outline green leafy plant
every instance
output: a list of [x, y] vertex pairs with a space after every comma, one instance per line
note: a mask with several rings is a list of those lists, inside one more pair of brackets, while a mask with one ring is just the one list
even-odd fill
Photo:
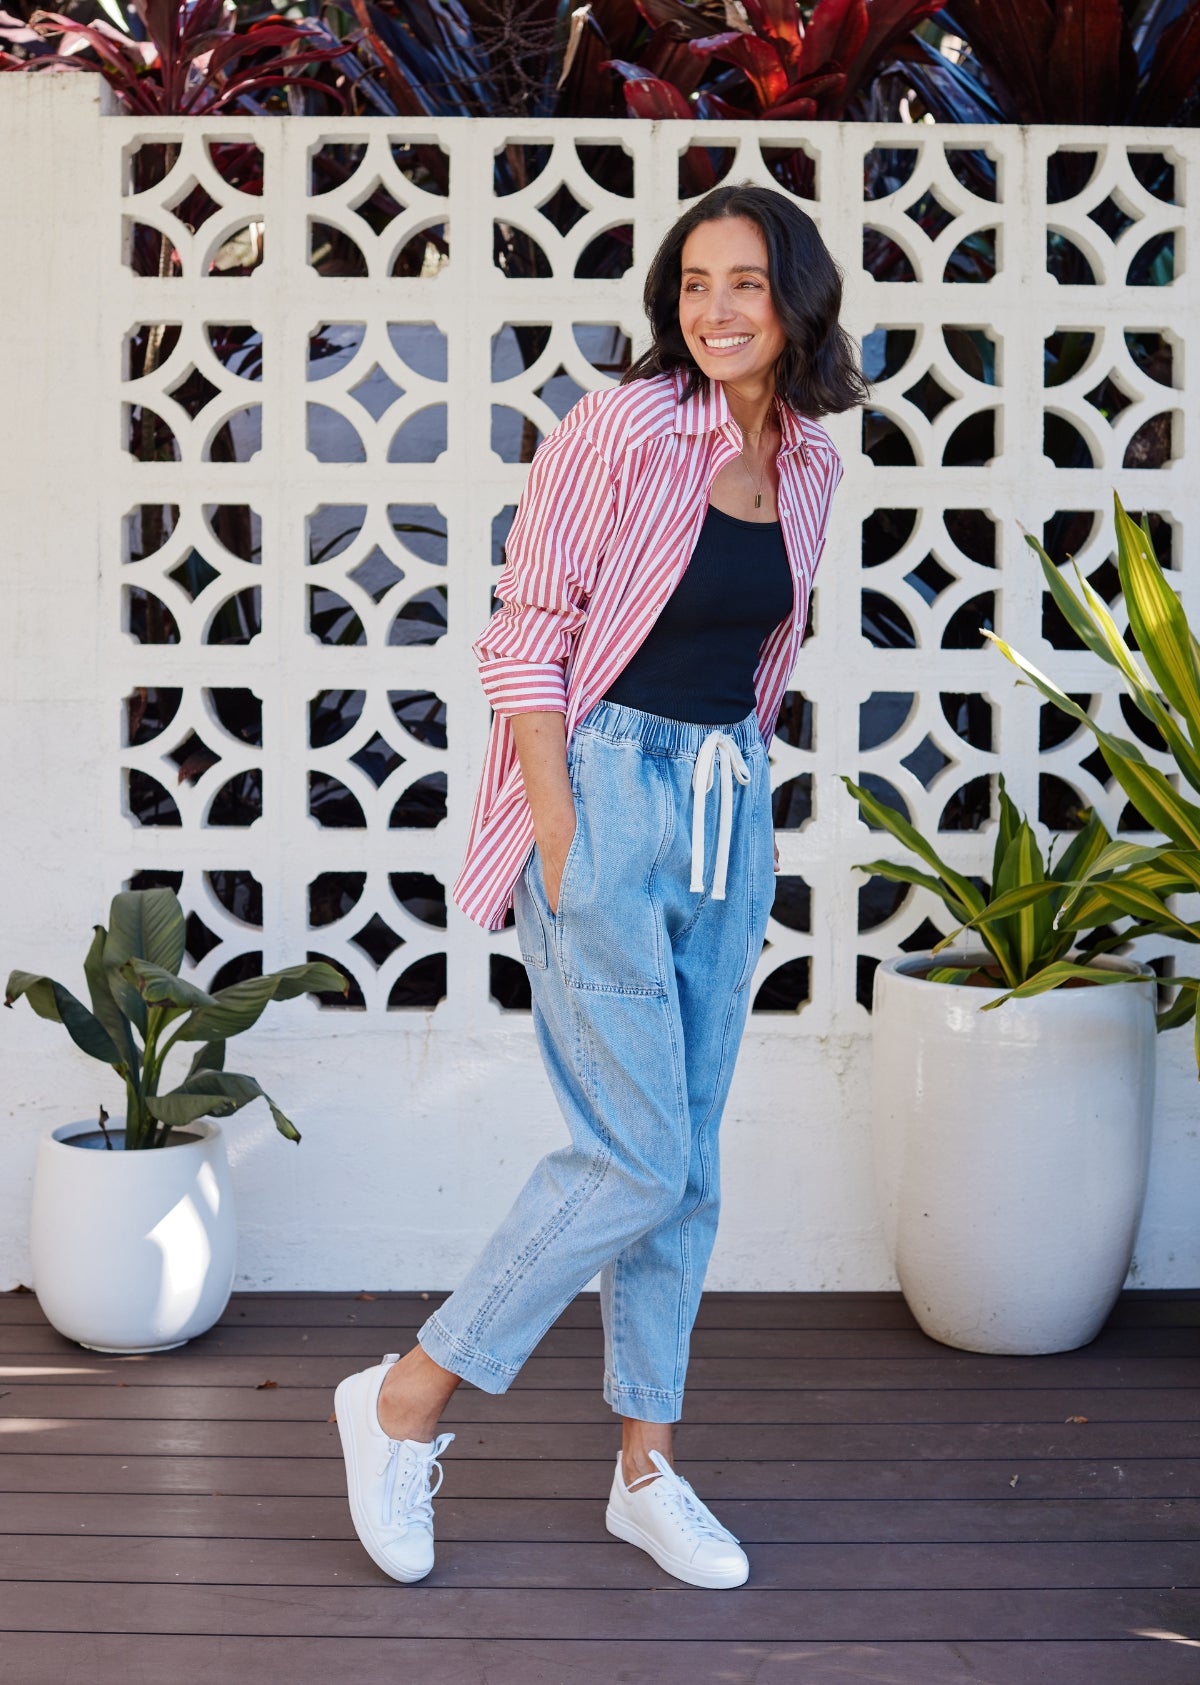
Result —
[[1010, 991], [983, 1007], [985, 1011], [1016, 995], [1036, 994], [1074, 980], [1100, 984], [1126, 980], [1128, 974], [1089, 964], [1091, 957], [1121, 947], [1150, 926], [1141, 922], [1116, 934], [1100, 934], [1089, 940], [1085, 958], [1067, 958], [1083, 930], [1095, 930], [1132, 909], [1109, 895], [1107, 884], [1080, 891], [1096, 864], [1113, 845], [1102, 822], [1092, 813], [1057, 861], [1044, 859], [1033, 830], [1007, 794], [1003, 774], [999, 778], [1000, 817], [994, 847], [990, 890], [950, 867], [907, 820], [843, 774], [843, 779], [868, 823], [887, 831], [931, 870], [880, 859], [858, 864], [855, 869], [908, 885], [924, 887], [940, 898], [958, 926], [931, 950], [935, 955], [951, 945], [968, 929], [976, 929], [992, 959], [985, 966], [940, 965], [927, 971], [929, 981], [962, 985], [975, 978]]
[[[126, 1084], [126, 1150], [162, 1147], [175, 1129], [202, 1118], [229, 1116], [259, 1096], [266, 1100], [279, 1132], [292, 1142], [301, 1139], [295, 1127], [252, 1077], [224, 1070], [226, 1040], [253, 1025], [271, 1000], [286, 1000], [307, 992], [348, 992], [347, 979], [329, 963], [311, 963], [243, 981], [210, 994], [177, 975], [185, 953], [185, 916], [175, 893], [166, 888], [119, 892], [112, 901], [108, 929], [98, 925], [83, 965], [91, 1011], [55, 979], [14, 969], [6, 986], [5, 1005], [11, 1007], [22, 995], [39, 1016], [62, 1024], [76, 1045], [92, 1057], [112, 1066]], [[159, 1092], [165, 1063], [176, 1043], [199, 1043], [184, 1081], [166, 1093]]]
[[[1037, 539], [1026, 532], [1026, 540], [1038, 554], [1048, 590], [1073, 631], [1090, 651], [1119, 673], [1133, 702], [1159, 733], [1181, 778], [1200, 793], [1200, 645], [1157, 559], [1148, 522], [1135, 523], [1114, 492], [1118, 572], [1131, 632], [1150, 674], [1136, 660], [1103, 598], [1072, 563], [1079, 589], [1078, 596]], [[1167, 774], [1148, 761], [1139, 744], [1108, 732], [1050, 679], [990, 631], [986, 635], [1046, 698], [1092, 732], [1108, 767], [1140, 815], [1167, 840], [1152, 847], [1111, 841], [1088, 862], [1059, 911], [1064, 924], [1095, 896], [1139, 920], [1136, 933], [1162, 934], [1190, 943], [1200, 942], [1200, 922], [1181, 918], [1166, 905], [1168, 896], [1200, 890], [1200, 805], [1176, 789]], [[1193, 1022], [1200, 1071], [1200, 1020], [1196, 1016], [1200, 978], [1172, 977], [1179, 994], [1157, 1020], [1160, 1030]]]

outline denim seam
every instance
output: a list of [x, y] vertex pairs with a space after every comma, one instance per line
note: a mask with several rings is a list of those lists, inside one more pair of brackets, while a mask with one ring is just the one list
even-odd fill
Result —
[[691, 1285], [691, 1256], [689, 1226], [709, 1195], [711, 1184], [711, 1157], [706, 1148], [706, 1135], [716, 1104], [716, 1098], [722, 1091], [727, 1065], [731, 1024], [735, 1015], [740, 989], [731, 995], [722, 1032], [721, 1055], [709, 1105], [696, 1130], [696, 1142], [702, 1166], [701, 1184], [698, 1196], [691, 1209], [680, 1220], [681, 1251], [683, 1259], [683, 1277], [679, 1296], [675, 1374], [680, 1377], [686, 1373], [686, 1360], [691, 1329], [684, 1329], [684, 1311]]
[[510, 1382], [519, 1372], [521, 1365], [505, 1364], [451, 1334], [434, 1313], [427, 1320], [427, 1325], [432, 1326], [434, 1333], [450, 1353], [461, 1362], [482, 1368]]
[[616, 1394], [658, 1399], [673, 1402], [677, 1401], [682, 1395], [681, 1388], [658, 1388], [628, 1384], [620, 1381], [614, 1373], [606, 1371], [603, 1378], [603, 1384]]
[[[653, 985], [598, 982], [571, 975], [568, 971], [563, 946], [561, 916], [554, 919], [552, 934], [559, 971], [568, 990], [624, 998], [664, 998], [668, 993], [665, 981], [665, 956], [662, 950], [662, 931], [656, 928], [656, 969], [659, 980]], [[649, 886], [667, 851], [673, 823], [672, 806], [660, 782], [662, 806], [660, 820], [660, 843], [642, 890], [652, 902]], [[589, 735], [600, 740], [629, 742], [641, 750], [642, 746], [633, 739], [612, 740], [593, 728], [588, 728]], [[567, 879], [572, 855], [575, 849], [574, 836], [563, 870], [563, 884]], [[563, 896], [560, 888], [559, 915], [563, 910]]]
[[753, 934], [758, 926], [757, 870], [752, 825], [748, 827], [750, 846], [747, 870], [747, 906], [746, 911], [747, 955], [742, 978], [731, 994], [722, 1031], [720, 1059], [709, 1105], [695, 1132], [696, 1147], [701, 1163], [701, 1182], [697, 1198], [692, 1207], [680, 1220], [681, 1282], [678, 1304], [676, 1359], [676, 1377], [685, 1375], [690, 1332], [684, 1325], [692, 1278], [692, 1258], [690, 1242], [690, 1226], [696, 1214], [706, 1203], [712, 1183], [712, 1157], [707, 1145], [707, 1134], [716, 1104], [716, 1097], [722, 1092], [729, 1056], [730, 1031], [740, 997], [752, 977], [757, 957], [753, 950]]
[[523, 1273], [522, 1266], [539, 1251], [551, 1244], [563, 1233], [585, 1203], [603, 1182], [612, 1163], [612, 1137], [600, 1114], [595, 1086], [594, 1057], [589, 1026], [569, 990], [566, 998], [571, 1001], [577, 1066], [580, 1081], [590, 1105], [591, 1114], [600, 1143], [600, 1149], [590, 1173], [571, 1198], [562, 1203], [552, 1217], [529, 1240], [505, 1273], [494, 1285], [467, 1330], [469, 1336], [476, 1336], [486, 1321], [504, 1302]]
[[[550, 1218], [527, 1242], [492, 1288], [467, 1328], [467, 1337], [475, 1338], [487, 1321], [504, 1302], [524, 1273], [524, 1266], [542, 1250], [559, 1238], [585, 1203], [602, 1183], [612, 1162], [611, 1136], [600, 1121], [596, 1111], [595, 1096], [588, 1084], [589, 1097], [600, 1131], [602, 1143], [590, 1173], [573, 1195], [561, 1204]], [[590, 1076], [590, 1056], [587, 1069]]]
[[531, 850], [530, 856], [523, 870], [520, 880], [523, 884], [531, 906], [541, 943], [541, 953], [539, 957], [526, 951], [525, 943], [520, 940], [520, 932], [518, 932], [519, 946], [522, 960], [527, 967], [532, 966], [538, 970], [545, 970], [549, 962], [547, 935], [544, 919], [537, 898], [529, 883], [530, 870], [536, 850]]

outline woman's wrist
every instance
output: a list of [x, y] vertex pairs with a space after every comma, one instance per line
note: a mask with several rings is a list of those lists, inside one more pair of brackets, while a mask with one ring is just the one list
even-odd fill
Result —
[[565, 798], [556, 800], [552, 803], [541, 802], [532, 812], [535, 841], [541, 850], [568, 842], [573, 834], [576, 822], [576, 816], [573, 799], [568, 788]]

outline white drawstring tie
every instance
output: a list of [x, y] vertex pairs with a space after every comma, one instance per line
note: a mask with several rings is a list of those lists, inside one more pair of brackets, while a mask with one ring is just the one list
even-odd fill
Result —
[[692, 856], [691, 891], [696, 893], [704, 890], [705, 846], [705, 804], [707, 792], [712, 788], [715, 771], [719, 770], [717, 850], [713, 876], [712, 900], [724, 899], [731, 839], [733, 799], [732, 780], [735, 776], [741, 785], [750, 783], [750, 772], [735, 740], [725, 732], [714, 730], [705, 737], [697, 753], [693, 774]]

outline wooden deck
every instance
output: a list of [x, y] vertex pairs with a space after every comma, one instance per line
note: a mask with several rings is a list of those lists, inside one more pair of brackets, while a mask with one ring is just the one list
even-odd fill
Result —
[[602, 1350], [597, 1299], [581, 1296], [552, 1330], [506, 1397], [460, 1387], [447, 1422], [456, 1432], [437, 1509], [438, 1565], [420, 1586], [396, 1586], [377, 1571], [351, 1533], [330, 1395], [340, 1376], [406, 1344], [439, 1295], [239, 1295], [213, 1333], [172, 1354], [115, 1360], [81, 1350], [49, 1330], [30, 1294], [0, 1295], [0, 1676], [5, 1685], [275, 1685], [643, 1685], [1197, 1685], [1200, 1666], [1200, 1293], [1126, 1293], [1098, 1341], [1072, 1354], [1020, 1359], [967, 1355], [925, 1338], [897, 1294], [707, 1294], [697, 1326], [677, 1462], [750, 1553], [750, 1584], [726, 1593], [685, 1588], [604, 1531], [603, 1510], [619, 1433], [599, 1393]]

